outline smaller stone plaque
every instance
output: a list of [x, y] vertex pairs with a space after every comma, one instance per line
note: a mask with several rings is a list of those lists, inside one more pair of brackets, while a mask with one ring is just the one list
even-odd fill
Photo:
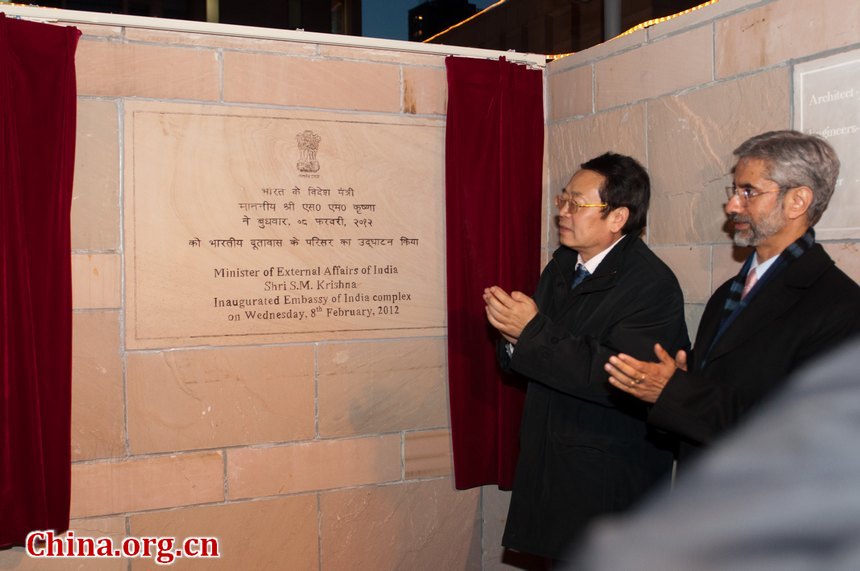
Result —
[[795, 94], [795, 128], [803, 132], [817, 134], [828, 140], [838, 154], [841, 162], [840, 178], [828, 208], [815, 228], [818, 239], [839, 239], [856, 237], [860, 231], [860, 165], [856, 159], [860, 143], [860, 49], [849, 52], [797, 65], [794, 72]]

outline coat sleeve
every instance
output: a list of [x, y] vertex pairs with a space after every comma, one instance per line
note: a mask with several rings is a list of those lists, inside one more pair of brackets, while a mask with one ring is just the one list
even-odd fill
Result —
[[497, 361], [500, 367], [504, 372], [508, 373], [512, 372], [510, 365], [512, 355], [509, 353], [508, 348], [509, 343], [503, 338], [497, 342], [496, 349], [496, 353]]
[[648, 418], [648, 424], [680, 436], [684, 439], [700, 445], [711, 442], [735, 423], [749, 405], [738, 393], [733, 385], [680, 370], [677, 370], [667, 384], [657, 401], [651, 408]]
[[[704, 372], [696, 373], [677, 370], [649, 412], [648, 423], [656, 427], [668, 431], [696, 444], [709, 444], [733, 427], [752, 409], [779, 389], [790, 374], [811, 359], [825, 353], [860, 332], [860, 300], [855, 285], [846, 291], [835, 293], [829, 307], [816, 306], [812, 312], [799, 311], [788, 321], [781, 321], [753, 336], [724, 357], [720, 363], [712, 363]], [[695, 354], [688, 362], [695, 363]]]
[[603, 367], [611, 355], [624, 352], [642, 359], [654, 360], [653, 348], [656, 341], [673, 350], [684, 347], [688, 344], [684, 320], [682, 295], [676, 282], [654, 281], [625, 288], [619, 287], [615, 298], [604, 300], [603, 305], [613, 306], [596, 332], [575, 336], [567, 324], [554, 321], [544, 313], [539, 313], [525, 327], [515, 347], [510, 363], [510, 368], [532, 380], [567, 394], [609, 406], [615, 406], [632, 398], [611, 386]]

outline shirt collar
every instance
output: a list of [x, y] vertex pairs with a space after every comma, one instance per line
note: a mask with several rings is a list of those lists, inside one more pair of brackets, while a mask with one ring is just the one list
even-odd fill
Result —
[[584, 265], [589, 274], [594, 274], [598, 266], [609, 253], [620, 241], [627, 236], [623, 235], [607, 248], [591, 258], [587, 262], [583, 262], [581, 255], [578, 254], [577, 259], [577, 267]]
[[750, 270], [751, 271], [755, 268], [757, 279], [761, 279], [762, 277], [774, 263], [778, 258], [780, 256], [773, 256], [767, 260], [763, 262], [759, 262], [757, 257], [754, 253], [752, 264]]

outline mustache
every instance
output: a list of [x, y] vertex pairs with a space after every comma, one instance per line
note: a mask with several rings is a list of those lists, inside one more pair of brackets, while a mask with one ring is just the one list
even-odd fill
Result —
[[741, 214], [734, 213], [729, 215], [729, 221], [734, 224], [739, 223], [750, 224], [752, 219], [748, 216], [741, 215]]

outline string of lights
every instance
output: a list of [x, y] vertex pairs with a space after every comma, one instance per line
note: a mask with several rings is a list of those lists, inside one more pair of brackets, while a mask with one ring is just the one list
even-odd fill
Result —
[[[645, 29], [687, 14], [718, 2], [720, 0], [709, 0], [696, 6], [671, 15], [653, 19], [643, 22], [631, 28], [609, 40], [628, 35], [640, 30]], [[430, 43], [435, 39], [457, 28], [506, 3], [508, 0], [500, 0], [486, 8], [424, 40], [423, 43]], [[567, 53], [546, 55], [548, 61], [556, 60], [571, 55], [576, 52], [571, 52]]]

